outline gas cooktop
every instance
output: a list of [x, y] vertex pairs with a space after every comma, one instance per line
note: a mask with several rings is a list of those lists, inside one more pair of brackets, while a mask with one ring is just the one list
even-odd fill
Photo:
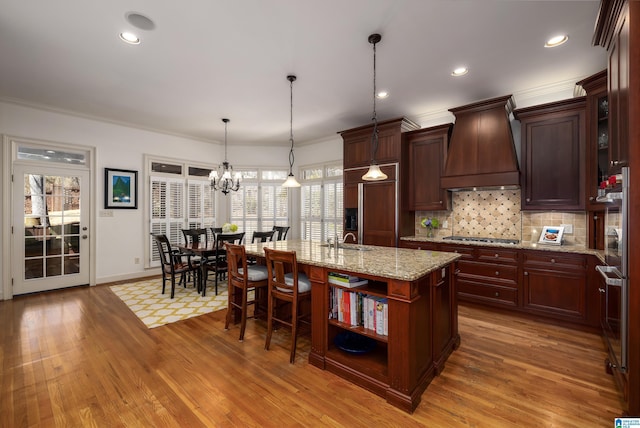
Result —
[[443, 238], [447, 240], [464, 241], [474, 242], [493, 243], [508, 244], [512, 244], [514, 245], [519, 243], [519, 240], [509, 239], [492, 238], [484, 237], [478, 237], [456, 236], [448, 236]]

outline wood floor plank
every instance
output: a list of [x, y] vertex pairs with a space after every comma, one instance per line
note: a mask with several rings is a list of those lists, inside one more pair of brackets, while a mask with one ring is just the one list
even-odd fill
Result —
[[149, 330], [106, 285], [35, 294], [0, 302], [0, 397], [0, 426], [22, 427], [55, 426], [133, 427], [138, 426], [173, 427], [252, 427], [311, 426], [348, 427], [392, 426], [467, 427], [589, 427], [612, 426], [614, 417], [622, 415], [622, 404], [612, 378], [604, 372], [605, 351], [601, 338], [596, 334], [472, 306], [460, 306], [459, 322], [461, 345], [448, 360], [442, 373], [431, 382], [414, 414], [408, 414], [388, 404], [385, 400], [336, 376], [308, 364], [310, 339], [302, 337], [298, 342], [295, 364], [288, 364], [290, 333], [284, 329], [274, 332], [270, 351], [264, 351], [265, 322], [250, 319], [243, 343], [237, 340], [238, 325], [224, 331], [224, 311], [208, 314]]

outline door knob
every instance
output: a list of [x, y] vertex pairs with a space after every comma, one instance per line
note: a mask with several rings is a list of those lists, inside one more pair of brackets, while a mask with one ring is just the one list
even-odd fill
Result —
[[86, 231], [88, 228], [86, 226], [81, 229], [84, 231]]
[[87, 239], [88, 237], [88, 235], [82, 235], [83, 240], [84, 239]]

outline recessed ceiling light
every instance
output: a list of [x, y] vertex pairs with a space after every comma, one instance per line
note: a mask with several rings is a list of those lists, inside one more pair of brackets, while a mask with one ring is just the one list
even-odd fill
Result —
[[129, 32], [123, 32], [119, 35], [121, 39], [122, 40], [129, 44], [138, 44], [140, 43], [140, 39], [134, 34]]
[[465, 67], [458, 67], [452, 71], [451, 75], [457, 77], [465, 75], [468, 73], [468, 69]]
[[568, 39], [568, 35], [559, 35], [549, 39], [545, 44], [544, 47], [550, 48], [553, 47], [559, 46], [565, 43]]
[[379, 91], [376, 95], [376, 97], [380, 99], [384, 99], [388, 97], [389, 95], [390, 94], [386, 91]]

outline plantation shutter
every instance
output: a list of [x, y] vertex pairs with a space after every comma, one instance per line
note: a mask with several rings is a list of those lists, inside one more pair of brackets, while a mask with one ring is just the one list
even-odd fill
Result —
[[303, 184], [301, 187], [301, 237], [306, 240], [323, 240], [322, 221], [322, 185], [318, 183], [312, 184]]
[[[178, 179], [152, 176], [150, 179], [150, 203], [151, 209], [150, 230], [152, 234], [166, 234], [172, 245], [176, 245], [182, 241], [182, 234], [181, 229], [185, 226], [184, 207], [184, 179]], [[150, 254], [151, 258], [149, 266], [160, 266], [160, 259], [153, 239], [149, 236]]]
[[213, 192], [210, 187], [209, 182], [201, 180], [189, 180], [187, 183], [188, 194], [187, 201], [187, 222], [188, 228], [206, 228], [215, 227], [215, 197]]
[[327, 235], [332, 237], [338, 234], [341, 238], [343, 235], [343, 182], [326, 182], [324, 185], [324, 213], [323, 215], [325, 227]]

